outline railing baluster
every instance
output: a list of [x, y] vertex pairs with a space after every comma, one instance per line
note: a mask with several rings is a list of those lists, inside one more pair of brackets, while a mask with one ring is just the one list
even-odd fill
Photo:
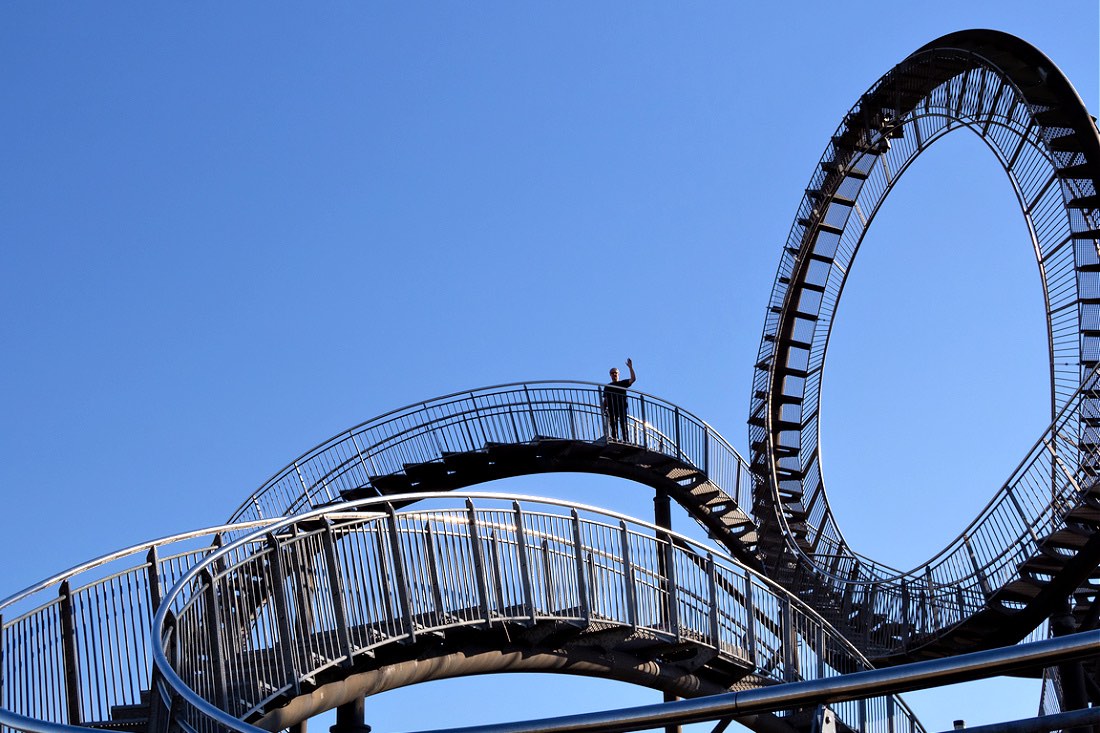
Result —
[[217, 596], [215, 585], [215, 579], [208, 569], [204, 568], [200, 576], [205, 583], [204, 604], [208, 647], [211, 657], [211, 662], [214, 679], [214, 692], [217, 698], [217, 703], [222, 710], [228, 710], [228, 695], [225, 665], [221, 638]]
[[351, 643], [345, 603], [345, 592], [336, 552], [334, 531], [330, 522], [326, 522], [321, 537], [329, 580], [330, 600], [334, 610], [336, 629], [341, 652], [344, 656], [341, 666], [347, 668], [353, 665], [353, 649]]
[[754, 603], [753, 592], [753, 576], [746, 573], [745, 580], [745, 596], [746, 626], [747, 642], [750, 659], [754, 660], [757, 659], [757, 638], [755, 624], [756, 611]]
[[624, 568], [624, 582], [629, 622], [633, 630], [638, 630], [638, 614], [634, 568], [631, 557], [629, 532], [624, 520], [620, 520], [620, 532], [622, 556], [622, 561]]
[[279, 644], [284, 673], [295, 694], [300, 693], [300, 683], [294, 651], [294, 640], [291, 632], [290, 615], [285, 593], [286, 587], [286, 576], [281, 556], [280, 544], [276, 536], [268, 532], [267, 541], [272, 579], [271, 592], [277, 627], [281, 643]]
[[493, 587], [497, 610], [497, 614], [502, 617], [506, 617], [503, 583], [503, 577], [499, 545], [499, 539], [495, 529], [490, 532], [490, 546], [492, 558], [493, 576], [494, 582]]
[[409, 642], [415, 642], [416, 632], [412, 612], [410, 598], [410, 591], [407, 581], [404, 558], [393, 505], [388, 503], [386, 507], [391, 550], [394, 564], [399, 600], [406, 633]]
[[710, 632], [714, 648], [720, 652], [722, 648], [721, 644], [717, 586], [716, 568], [713, 554], [708, 551], [706, 568], [707, 576], [709, 599]]
[[479, 598], [485, 625], [489, 626], [491, 622], [488, 593], [486, 585], [485, 571], [480, 540], [476, 510], [471, 499], [467, 499], [466, 504], [468, 515], [469, 534]]
[[441, 590], [442, 586], [439, 575], [438, 561], [433, 530], [429, 521], [425, 521], [424, 526], [425, 545], [427, 550], [429, 578], [436, 617], [436, 624], [443, 624], [444, 604]]
[[582, 618], [586, 626], [590, 623], [590, 602], [586, 580], [581, 539], [581, 532], [579, 516], [576, 509], [572, 509], [571, 513], [574, 551], [578, 598]]
[[518, 501], [514, 501], [513, 504], [516, 536], [517, 540], [517, 552], [519, 560], [524, 597], [525, 613], [533, 625], [536, 621], [536, 615], [531, 574], [522, 509]]
[[60, 602], [58, 611], [61, 623], [62, 656], [64, 665], [66, 706], [69, 725], [82, 725], [82, 715], [81, 690], [74, 624], [74, 612], [70, 584], [66, 578], [59, 587]]

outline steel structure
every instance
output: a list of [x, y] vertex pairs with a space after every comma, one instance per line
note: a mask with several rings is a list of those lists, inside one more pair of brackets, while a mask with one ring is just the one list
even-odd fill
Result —
[[[314, 713], [336, 706], [340, 731], [356, 731], [356, 707], [365, 695], [427, 679], [504, 670], [542, 670], [622, 679], [689, 698], [734, 691], [753, 703], [731, 708], [714, 697], [638, 714], [648, 723], [730, 716], [764, 733], [787, 733], [812, 726], [812, 705], [832, 700], [840, 723], [852, 730], [915, 733], [922, 728], [891, 688], [859, 680], [909, 680], [923, 661], [1012, 644], [1049, 626], [1073, 655], [1041, 657], [1055, 667], [1044, 686], [1044, 708], [1100, 704], [1100, 481], [1100, 250], [1100, 133], [1071, 86], [1049, 59], [1019, 39], [992, 31], [967, 31], [943, 37], [912, 54], [875, 83], [843, 119], [807, 189], [782, 257], [767, 314], [751, 397], [749, 462], [701, 419], [668, 402], [635, 391], [629, 394], [630, 431], [623, 441], [608, 440], [599, 385], [571, 382], [522, 383], [469, 391], [412, 405], [351, 428], [298, 458], [250, 495], [224, 526], [155, 541], [91, 561], [0, 602], [0, 732], [73, 733], [91, 727], [154, 733], [297, 728]], [[1042, 276], [1050, 344], [1052, 423], [979, 515], [944, 551], [912, 571], [895, 571], [850, 549], [829, 506], [818, 460], [818, 406], [831, 323], [851, 264], [873, 218], [898, 178], [933, 141], [958, 128], [976, 132], [1002, 164], [1019, 200]], [[707, 547], [662, 527], [597, 510], [543, 499], [448, 493], [502, 477], [564, 471], [597, 473], [630, 479], [678, 502], [721, 547]], [[592, 730], [627, 730], [629, 713], [591, 717]], [[1027, 650], [997, 649], [997, 659], [1039, 659]]]

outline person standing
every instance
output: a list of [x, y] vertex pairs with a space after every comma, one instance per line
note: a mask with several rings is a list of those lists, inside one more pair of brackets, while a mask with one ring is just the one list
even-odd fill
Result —
[[611, 381], [603, 388], [603, 407], [609, 427], [609, 434], [612, 439], [626, 442], [628, 438], [627, 403], [626, 388], [630, 387], [636, 380], [636, 375], [631, 359], [627, 357], [626, 362], [630, 375], [628, 379], [619, 379], [620, 372], [617, 367], [610, 368]]

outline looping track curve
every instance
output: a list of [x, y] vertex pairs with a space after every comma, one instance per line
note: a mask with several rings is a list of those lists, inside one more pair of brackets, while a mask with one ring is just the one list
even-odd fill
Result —
[[[1100, 359], [1100, 198], [1100, 134], [1076, 92], [1051, 60], [1020, 39], [994, 31], [967, 31], [945, 36], [916, 51], [873, 84], [846, 116], [830, 142], [801, 203], [780, 263], [764, 327], [750, 407], [750, 446], [753, 471], [761, 478], [753, 504], [761, 529], [761, 558], [769, 574], [816, 605], [874, 657], [893, 661], [1018, 640], [1095, 569], [1097, 553], [1094, 481], [1098, 441], [1095, 418], [1100, 408], [1093, 370]], [[829, 506], [820, 467], [818, 422], [822, 374], [833, 317], [853, 259], [877, 211], [902, 173], [933, 141], [958, 128], [977, 133], [1002, 164], [1017, 195], [1039, 264], [1047, 311], [1054, 424], [990, 505], [950, 547], [916, 570], [903, 574], [856, 554], [847, 544]], [[915, 588], [928, 589], [932, 601], [922, 608], [910, 603]], [[1031, 498], [1020, 497], [1021, 490], [1039, 475], [1045, 477]], [[1096, 586], [1086, 584], [1079, 607], [1095, 603]], [[996, 524], [1013, 514], [1005, 529]]]

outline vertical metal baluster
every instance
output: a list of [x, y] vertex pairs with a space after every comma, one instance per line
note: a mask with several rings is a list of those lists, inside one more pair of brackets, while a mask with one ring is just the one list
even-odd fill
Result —
[[679, 596], [675, 562], [675, 550], [670, 539], [664, 543], [663, 552], [666, 558], [666, 562], [668, 617], [668, 622], [677, 642], [681, 641], [681, 633], [679, 617], [678, 596]]
[[395, 615], [393, 607], [393, 594], [390, 579], [389, 564], [385, 544], [380, 533], [376, 531], [376, 527], [372, 525], [368, 531], [373, 538], [376, 549], [379, 567], [379, 579], [381, 583], [382, 598], [385, 616], [385, 623], [387, 627], [387, 633], [391, 633], [395, 622]]
[[573, 539], [578, 598], [582, 618], [586, 626], [590, 623], [590, 602], [583, 558], [583, 550], [581, 539], [580, 521], [576, 509], [572, 509], [571, 514], [573, 534]]
[[468, 515], [469, 534], [480, 603], [484, 621], [487, 627], [491, 624], [491, 618], [489, 606], [488, 590], [486, 586], [485, 570], [479, 534], [476, 510], [472, 501], [467, 498], [466, 503]]
[[0, 612], [0, 710], [7, 706], [5, 694], [6, 683], [5, 666], [6, 657], [5, 650], [6, 647], [4, 629], [4, 621], [3, 614]]
[[712, 639], [713, 645], [716, 650], [721, 651], [721, 647], [718, 600], [716, 568], [714, 558], [712, 553], [708, 552], [706, 568], [710, 606], [710, 632]]
[[505, 609], [505, 603], [503, 589], [503, 576], [500, 555], [499, 544], [499, 540], [495, 530], [492, 530], [490, 534], [490, 547], [492, 559], [493, 577], [494, 582], [493, 587], [494, 594], [498, 616], [506, 616]]
[[634, 568], [631, 557], [629, 534], [625, 521], [620, 520], [620, 531], [622, 563], [624, 568], [624, 583], [628, 614], [629, 619], [632, 629], [636, 631], [638, 626], [638, 613], [636, 593]]
[[69, 725], [81, 725], [82, 719], [81, 689], [76, 650], [76, 644], [74, 624], [74, 613], [69, 580], [64, 580], [61, 584], [59, 590], [60, 601], [59, 610], [61, 625], [62, 656], [64, 664], [66, 701], [67, 705], [68, 721]]
[[161, 590], [159, 577], [159, 560], [157, 546], [152, 546], [147, 554], [146, 559], [147, 565], [148, 587], [151, 615], [155, 615], [158, 611], [162, 600]]
[[519, 560], [524, 596], [525, 614], [533, 625], [536, 621], [536, 616], [531, 575], [522, 510], [518, 501], [513, 501], [515, 530], [517, 539], [517, 552]]
[[436, 616], [436, 624], [443, 625], [444, 606], [439, 575], [438, 562], [433, 531], [429, 522], [424, 522], [424, 529], [425, 543], [427, 550], [430, 580], [432, 595]]
[[400, 606], [406, 634], [409, 642], [415, 641], [416, 634], [410, 600], [410, 592], [406, 576], [404, 558], [397, 526], [395, 511], [392, 504], [386, 505], [389, 534]]
[[530, 397], [530, 393], [527, 385], [524, 385], [525, 398], [531, 422], [532, 432], [532, 438], [538, 435], [537, 423], [533, 409], [533, 404]]
[[273, 534], [267, 533], [267, 542], [269, 551], [272, 580], [272, 598], [280, 640], [279, 644], [284, 674], [290, 679], [286, 679], [296, 694], [300, 693], [300, 683], [294, 651], [294, 643], [291, 631], [289, 610], [285, 593], [286, 587], [286, 577], [282, 561], [279, 542]]
[[648, 440], [648, 436], [649, 432], [648, 427], [648, 423], [646, 415], [646, 404], [644, 395], [639, 395], [641, 419], [642, 421], [642, 445], [647, 450], [649, 449]]
[[200, 576], [206, 584], [205, 593], [205, 612], [204, 621], [206, 625], [208, 646], [211, 656], [212, 669], [214, 676], [213, 684], [218, 706], [223, 710], [229, 711], [225, 666], [221, 641], [217, 596], [215, 585], [215, 579], [208, 569], [204, 568]]
[[745, 602], [747, 625], [746, 631], [748, 648], [752, 663], [757, 664], [757, 647], [755, 623], [756, 611], [753, 596], [753, 577], [746, 572], [745, 578], [746, 582], [745, 595]]
[[590, 615], [601, 616], [602, 599], [594, 556], [590, 550], [586, 554], [587, 579], [590, 589], [589, 593], [590, 601]]
[[794, 637], [794, 631], [792, 621], [790, 599], [784, 596], [780, 600], [780, 638], [782, 656], [784, 667], [784, 681], [791, 682], [798, 680], [797, 668], [791, 641]]
[[549, 548], [548, 541], [544, 539], [541, 544], [543, 558], [544, 572], [544, 583], [546, 591], [547, 603], [547, 611], [549, 615], [556, 615], [555, 604], [555, 590], [552, 572], [552, 567]]
[[674, 429], [677, 457], [679, 460], [683, 460], [683, 453], [681, 445], [681, 436], [680, 413], [679, 407], [674, 408]]
[[326, 522], [321, 538], [329, 577], [330, 594], [335, 616], [336, 628], [339, 646], [344, 658], [340, 666], [347, 668], [352, 666], [353, 650], [351, 644], [343, 583], [335, 548], [335, 538], [331, 523]]

